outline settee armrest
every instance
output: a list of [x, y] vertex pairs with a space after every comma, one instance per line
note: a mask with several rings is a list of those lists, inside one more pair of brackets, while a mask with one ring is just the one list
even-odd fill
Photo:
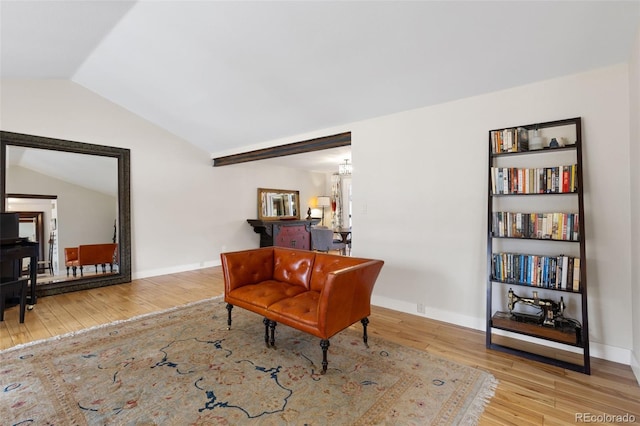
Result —
[[328, 338], [354, 323], [370, 315], [370, 301], [374, 285], [384, 263], [382, 260], [369, 260], [369, 261], [328, 273], [325, 285], [322, 289], [318, 303], [318, 326], [322, 334]]

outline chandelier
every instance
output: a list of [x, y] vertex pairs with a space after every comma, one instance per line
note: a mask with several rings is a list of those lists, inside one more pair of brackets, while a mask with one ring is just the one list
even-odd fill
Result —
[[344, 164], [339, 164], [339, 175], [351, 175], [352, 173], [352, 164], [349, 163], [348, 159], [344, 159]]

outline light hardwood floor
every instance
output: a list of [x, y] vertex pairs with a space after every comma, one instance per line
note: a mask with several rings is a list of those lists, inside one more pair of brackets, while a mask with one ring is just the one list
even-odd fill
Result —
[[[488, 405], [481, 420], [481, 425], [562, 425], [582, 423], [576, 416], [581, 414], [585, 419], [599, 420], [588, 416], [633, 416], [636, 423], [640, 423], [640, 388], [629, 366], [593, 358], [591, 376], [485, 349], [485, 333], [379, 307], [373, 307], [368, 334], [410, 346], [492, 373], [499, 381], [496, 393]], [[220, 266], [200, 270], [136, 280], [130, 283], [40, 298], [33, 311], [27, 312], [25, 324], [18, 324], [18, 307], [11, 307], [5, 313], [5, 321], [0, 323], [0, 349], [168, 308], [223, 294], [223, 280]], [[615, 424], [615, 418], [609, 418], [610, 422], [597, 422]]]

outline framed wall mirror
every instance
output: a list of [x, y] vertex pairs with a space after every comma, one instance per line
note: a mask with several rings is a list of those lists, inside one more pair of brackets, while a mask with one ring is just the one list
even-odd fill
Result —
[[[46, 236], [54, 232], [58, 250], [54, 255], [58, 266], [53, 274], [39, 274], [36, 288], [37, 294], [41, 296], [122, 283], [131, 281], [130, 168], [130, 149], [121, 148], [1, 131], [0, 136], [0, 162], [2, 166], [0, 200], [1, 212], [9, 211], [10, 197], [38, 198], [42, 194], [54, 194], [56, 198], [55, 216], [44, 218]], [[113, 243], [117, 243], [116, 266], [113, 272], [89, 274], [81, 277], [66, 276], [64, 257], [64, 247], [86, 244]], [[41, 251], [47, 254], [47, 249], [42, 246]]]
[[300, 220], [299, 205], [299, 191], [276, 189], [258, 188], [258, 219], [263, 220]]

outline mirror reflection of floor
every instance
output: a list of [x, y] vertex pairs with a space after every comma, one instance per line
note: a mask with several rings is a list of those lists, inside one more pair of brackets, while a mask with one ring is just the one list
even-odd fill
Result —
[[[95, 272], [95, 268], [91, 267], [84, 270], [82, 278], [78, 272], [75, 278], [70, 271], [68, 278], [65, 273], [57, 275], [52, 275], [48, 273], [37, 274], [36, 286], [43, 286], [49, 284], [53, 284], [61, 282], [67, 282], [80, 279], [89, 278], [97, 276], [105, 276], [119, 273], [116, 267], [114, 268], [113, 274], [107, 266], [107, 273], [102, 273], [100, 268], [98, 268], [98, 273]], [[19, 304], [19, 297], [6, 297], [5, 304], [5, 309], [15, 306]], [[29, 277], [25, 273], [24, 277]]]
[[82, 277], [79, 272], [79, 270], [74, 278], [73, 274], [70, 272], [68, 277], [65, 272], [60, 273], [53, 275], [46, 273], [42, 274], [38, 274], [36, 282], [37, 286], [54, 283], [71, 281], [80, 279], [89, 278], [97, 276], [105, 276], [115, 274], [119, 273], [118, 272], [117, 268], [114, 268], [113, 274], [107, 266], [107, 273], [102, 272], [100, 266], [96, 274], [95, 268], [91, 267], [85, 269]]

